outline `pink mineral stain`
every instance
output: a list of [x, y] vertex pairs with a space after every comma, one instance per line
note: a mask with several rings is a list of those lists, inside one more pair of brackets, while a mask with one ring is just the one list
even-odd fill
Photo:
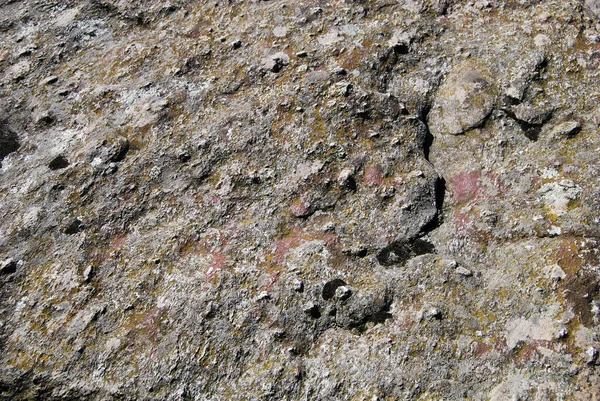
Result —
[[482, 174], [478, 171], [474, 171], [470, 172], [465, 172], [455, 175], [451, 180], [455, 203], [463, 203], [473, 199], [479, 194], [480, 189], [479, 180]]
[[287, 254], [294, 248], [300, 245], [302, 238], [303, 232], [300, 228], [296, 227], [292, 227], [291, 233], [284, 238], [275, 241], [274, 261], [277, 265], [281, 265], [284, 261]]
[[379, 186], [383, 184], [383, 175], [382, 168], [378, 165], [374, 165], [376, 166], [371, 166], [366, 168], [364, 174], [364, 181], [366, 185], [373, 186]]
[[290, 210], [292, 214], [296, 217], [305, 217], [309, 215], [310, 211], [309, 206], [305, 203], [301, 201], [298, 201], [291, 205]]

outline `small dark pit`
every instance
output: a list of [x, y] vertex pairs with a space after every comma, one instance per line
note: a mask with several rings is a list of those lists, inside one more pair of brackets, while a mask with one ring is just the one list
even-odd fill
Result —
[[0, 275], [6, 275], [15, 273], [17, 269], [17, 262], [12, 259], [9, 259], [5, 261], [0, 263]]
[[48, 163], [48, 167], [52, 170], [58, 170], [63, 169], [69, 166], [70, 164], [68, 160], [62, 155], [58, 155]]
[[85, 225], [84, 224], [81, 220], [77, 219], [76, 219], [70, 223], [64, 230], [64, 233], [68, 235], [73, 235], [78, 233], [84, 230], [85, 229]]
[[417, 239], [413, 242], [412, 246], [412, 250], [417, 256], [425, 254], [432, 253], [436, 250], [433, 244], [429, 242], [422, 239]]
[[346, 284], [347, 283], [340, 279], [335, 279], [326, 283], [323, 288], [322, 292], [322, 296], [324, 300], [328, 300], [334, 297], [336, 290], [338, 287], [346, 285]]
[[310, 308], [307, 312], [312, 318], [317, 319], [321, 317], [321, 313], [320, 309], [318, 305], [314, 305], [314, 306]]
[[398, 44], [394, 46], [393, 49], [396, 54], [408, 54], [410, 49], [409, 48], [407, 45], [403, 44]]
[[18, 135], [9, 128], [4, 122], [0, 122], [0, 162], [8, 155], [18, 150], [20, 146]]
[[405, 262], [411, 258], [411, 250], [407, 244], [402, 242], [393, 242], [381, 250], [377, 255], [377, 259], [380, 264], [384, 266], [391, 266], [397, 264], [401, 264]]

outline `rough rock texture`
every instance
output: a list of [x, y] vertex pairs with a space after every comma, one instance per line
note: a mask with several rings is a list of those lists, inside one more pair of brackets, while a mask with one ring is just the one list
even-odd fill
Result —
[[250, 1], [0, 0], [0, 319], [0, 399], [311, 400], [600, 400], [599, 352], [600, 348], [600, 5], [590, 0], [498, 0]]

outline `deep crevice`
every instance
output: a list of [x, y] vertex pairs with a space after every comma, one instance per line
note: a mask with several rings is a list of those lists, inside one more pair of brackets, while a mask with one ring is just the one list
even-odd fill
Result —
[[431, 104], [426, 104], [418, 118], [422, 123], [425, 129], [425, 139], [423, 145], [423, 150], [424, 156], [427, 161], [431, 163], [430, 160], [430, 150], [435, 138], [431, 132], [427, 122], [429, 112], [430, 112], [431, 108]]
[[446, 191], [446, 180], [439, 173], [433, 164], [430, 160], [430, 150], [433, 145], [435, 138], [431, 132], [427, 123], [427, 118], [431, 107], [428, 103], [424, 109], [422, 114], [419, 118], [423, 124], [425, 129], [425, 139], [423, 143], [423, 153], [426, 160], [431, 164], [438, 175], [435, 184], [434, 190], [435, 204], [437, 211], [436, 216], [427, 224], [421, 230], [422, 233], [427, 233], [432, 231], [441, 225], [443, 220], [442, 214]]
[[18, 135], [12, 131], [5, 121], [0, 121], [0, 166], [3, 159], [11, 153], [15, 152], [20, 148], [20, 144]]
[[446, 189], [446, 181], [442, 176], [438, 176], [435, 186], [435, 203], [439, 213], [441, 213], [445, 199]]

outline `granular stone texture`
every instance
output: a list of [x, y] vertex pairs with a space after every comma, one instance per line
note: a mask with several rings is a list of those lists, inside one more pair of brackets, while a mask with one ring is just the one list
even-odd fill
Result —
[[0, 262], [0, 400], [600, 400], [600, 4], [594, 0], [432, 0], [314, 1], [0, 0]]

